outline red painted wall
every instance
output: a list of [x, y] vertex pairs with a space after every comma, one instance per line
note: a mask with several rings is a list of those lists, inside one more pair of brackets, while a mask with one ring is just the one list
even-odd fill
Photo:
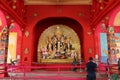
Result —
[[[37, 44], [37, 40], [41, 33], [45, 28], [42, 28], [49, 25], [50, 25], [50, 23], [53, 23], [52, 24], [55, 22], [48, 22], [48, 24], [40, 24], [43, 26], [38, 30], [34, 30], [37, 29], [36, 24], [40, 21], [44, 19], [46, 19], [47, 22], [47, 18], [51, 19], [56, 18], [58, 21], [60, 17], [65, 18], [70, 18], [70, 21], [72, 21], [72, 20], [78, 23], [77, 24], [79, 23], [80, 26], [74, 25], [70, 24], [72, 23], [67, 22], [66, 23], [64, 19], [63, 22], [61, 18], [61, 22], [64, 24], [67, 24], [76, 31], [76, 34], [77, 32], [82, 43], [81, 49], [82, 47], [82, 54], [84, 55], [84, 59], [86, 63], [88, 59], [91, 56], [95, 57], [94, 56], [94, 45], [93, 32], [89, 24], [90, 24], [90, 6], [62, 6], [64, 5], [59, 6], [53, 5], [55, 6], [27, 6], [26, 9], [26, 17], [27, 15], [26, 19], [27, 27], [25, 28], [23, 32], [24, 32], [23, 34], [27, 31], [29, 31], [29, 37], [25, 37], [25, 35], [24, 35], [23, 35], [23, 51], [22, 49], [23, 57], [22, 55], [23, 59], [22, 61], [28, 63], [30, 65], [32, 64], [30, 63], [36, 61], [35, 58], [37, 57], [33, 55], [36, 55], [36, 48], [35, 48]], [[24, 48], [28, 48], [29, 49], [29, 53], [27, 54], [25, 54], [24, 50], [26, 49]], [[34, 16], [34, 13], [37, 13], [37, 16]], [[27, 58], [27, 61], [24, 61], [25, 57]], [[90, 48], [92, 51], [91, 53], [89, 50]], [[82, 13], [83, 15], [80, 14]], [[75, 27], [72, 27], [73, 26]], [[35, 36], [37, 37], [34, 37]]]
[[80, 39], [81, 46], [82, 44], [83, 46], [82, 42], [83, 44], [83, 38], [82, 40], [83, 34], [82, 35], [83, 31], [82, 33], [83, 30], [80, 24], [74, 20], [69, 18], [63, 17], [59, 18], [57, 17], [55, 18], [47, 18], [40, 21], [35, 25], [34, 31], [34, 35], [37, 35], [35, 36], [34, 37], [34, 43], [35, 41], [34, 46], [35, 44], [34, 49], [35, 50], [34, 53], [35, 53], [34, 56], [33, 56], [34, 60], [35, 62], [36, 60], [36, 58], [35, 59], [34, 57], [38, 57], [37, 56], [37, 48], [40, 35], [44, 30], [50, 26], [54, 25], [55, 24], [61, 24], [66, 25], [72, 28], [77, 34]]
[[6, 22], [5, 16], [3, 12], [2, 11], [1, 9], [0, 11], [0, 18], [2, 26], [0, 24], [0, 32], [2, 29], [4, 25], [5, 27], [7, 23]]

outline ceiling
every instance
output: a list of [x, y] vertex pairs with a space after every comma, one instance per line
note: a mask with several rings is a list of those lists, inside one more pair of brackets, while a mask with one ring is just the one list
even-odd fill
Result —
[[93, 0], [24, 0], [24, 4], [27, 5], [91, 5]]

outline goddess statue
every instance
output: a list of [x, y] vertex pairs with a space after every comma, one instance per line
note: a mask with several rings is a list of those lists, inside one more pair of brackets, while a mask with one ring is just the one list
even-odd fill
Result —
[[76, 55], [75, 52], [72, 51], [71, 37], [67, 36], [64, 34], [63, 33], [59, 26], [58, 26], [54, 32], [55, 33], [51, 36], [48, 36], [47, 39], [47, 43], [46, 48], [45, 46], [42, 50], [43, 54], [43, 59], [63, 59], [70, 58], [71, 57], [72, 59], [73, 55], [75, 56]]
[[66, 45], [67, 51], [68, 49], [71, 50], [72, 49], [72, 45], [70, 41], [71, 37], [68, 36], [66, 40]]
[[71, 57], [72, 59], [76, 58], [77, 60], [77, 54], [74, 48], [73, 50], [72, 48], [71, 53]]
[[61, 39], [63, 34], [62, 33], [62, 32], [58, 26], [56, 30], [57, 31], [55, 31], [53, 36], [55, 37], [53, 38], [57, 40], [55, 43], [57, 50], [61, 50], [59, 49], [63, 46], [62, 45]]
[[53, 49], [53, 46], [50, 36], [48, 36], [47, 44], [47, 48], [50, 53]]
[[48, 55], [48, 51], [46, 47], [42, 47], [41, 51], [42, 53], [42, 57], [43, 59], [47, 59]]
[[61, 31], [59, 26], [58, 26], [55, 32], [54, 33], [54, 34], [57, 38], [59, 41], [60, 39], [61, 38], [63, 34], [62, 31]]

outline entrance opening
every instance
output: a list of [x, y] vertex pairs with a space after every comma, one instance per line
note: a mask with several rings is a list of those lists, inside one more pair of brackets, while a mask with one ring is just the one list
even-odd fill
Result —
[[[83, 33], [82, 26], [76, 21], [70, 18], [63, 17], [59, 17], [57, 18], [47, 18], [39, 21], [36, 25], [34, 29], [34, 47], [33, 62], [40, 63], [40, 64], [43, 63], [51, 63], [51, 64], [55, 63], [59, 64], [62, 63], [66, 64], [64, 63], [70, 63], [74, 60], [73, 59], [71, 55], [71, 52], [69, 55], [68, 51], [72, 52], [78, 53], [76, 54], [77, 56], [78, 61], [80, 59], [84, 59], [83, 46]], [[68, 39], [68, 41], [72, 42], [71, 43], [69, 50], [66, 49], [68, 48], [63, 48], [64, 41], [66, 44]], [[51, 45], [55, 45], [51, 47], [50, 48], [49, 50], [47, 44], [48, 45], [52, 40], [53, 42], [56, 38], [56, 44], [52, 43]], [[59, 55], [56, 54], [58, 53]], [[59, 43], [60, 41], [60, 45]], [[50, 50], [51, 49], [51, 52]], [[44, 53], [45, 52], [47, 53]]]

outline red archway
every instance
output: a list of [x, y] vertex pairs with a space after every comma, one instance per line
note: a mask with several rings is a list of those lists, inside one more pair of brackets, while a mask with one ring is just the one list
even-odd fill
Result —
[[[70, 18], [62, 17], [50, 17], [52, 18], [47, 18], [39, 21], [35, 26], [34, 31], [34, 53], [32, 58], [33, 60], [33, 62], [37, 62], [37, 46], [39, 38], [42, 32], [47, 28], [52, 25], [58, 24], [62, 24], [68, 26], [74, 30], [77, 34], [79, 38], [81, 45], [80, 43], [82, 49], [83, 47], [83, 30], [81, 25], [75, 20]], [[81, 57], [84, 58], [83, 49], [80, 50], [82, 50], [81, 52], [81, 54], [82, 52]]]

